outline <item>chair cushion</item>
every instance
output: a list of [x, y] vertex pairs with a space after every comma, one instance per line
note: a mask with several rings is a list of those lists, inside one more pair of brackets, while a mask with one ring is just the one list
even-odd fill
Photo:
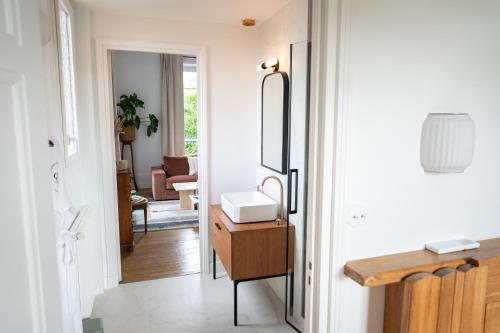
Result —
[[188, 159], [189, 171], [189, 175], [198, 175], [198, 158], [194, 156], [188, 156], [187, 159]]
[[197, 175], [191, 175], [193, 176], [187, 175], [176, 175], [178, 176], [173, 176], [166, 179], [166, 188], [170, 190], [174, 189], [173, 184], [176, 183], [195, 182], [197, 181]]
[[189, 173], [189, 166], [187, 157], [183, 156], [184, 157], [175, 157], [165, 156], [163, 157], [164, 163], [163, 168], [164, 168], [167, 178], [174, 176], [181, 175], [188, 175]]

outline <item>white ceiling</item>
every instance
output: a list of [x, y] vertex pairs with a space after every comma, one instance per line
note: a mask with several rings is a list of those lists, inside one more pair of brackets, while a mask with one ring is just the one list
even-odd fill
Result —
[[289, 0], [74, 0], [78, 3], [89, 7], [94, 10], [99, 11], [111, 12], [123, 15], [151, 17], [159, 17], [174, 20], [221, 23], [238, 25], [241, 24], [241, 19], [249, 17], [257, 20], [257, 25], [271, 16], [289, 2]]

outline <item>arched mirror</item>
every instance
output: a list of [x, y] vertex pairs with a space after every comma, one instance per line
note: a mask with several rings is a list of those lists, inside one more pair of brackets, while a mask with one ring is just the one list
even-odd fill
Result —
[[269, 74], [264, 77], [262, 85], [262, 108], [261, 131], [261, 165], [276, 172], [283, 174], [287, 173], [288, 130], [288, 114], [289, 86], [288, 75], [284, 72], [277, 71]]

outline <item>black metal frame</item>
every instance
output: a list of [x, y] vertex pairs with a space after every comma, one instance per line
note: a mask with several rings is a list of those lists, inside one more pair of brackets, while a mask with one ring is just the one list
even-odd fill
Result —
[[[298, 211], [297, 203], [298, 197], [298, 180], [299, 170], [297, 169], [289, 169], [289, 176], [295, 175], [294, 179], [295, 181], [295, 189], [293, 199], [294, 197], [294, 207], [293, 209], [289, 209], [289, 214], [296, 214]], [[290, 189], [292, 188], [292, 182], [291, 177], [289, 177], [288, 186], [287, 207], [292, 207], [292, 198]]]
[[[292, 272], [268, 276], [265, 276], [253, 278], [237, 280], [233, 280], [233, 287], [234, 285], [233, 294], [233, 300], [234, 304], [233, 313], [234, 326], [238, 326], [237, 310], [238, 302], [238, 284], [244, 282], [256, 281], [266, 279], [281, 277], [288, 277], [288, 274], [293, 282], [294, 276], [293, 270]], [[213, 248], [213, 280], [217, 279], [216, 272], [216, 252]], [[293, 290], [292, 292], [292, 298], [293, 296]]]
[[[288, 148], [289, 126], [289, 84], [288, 73], [280, 71], [276, 71], [266, 75], [263, 79], [262, 83], [261, 92], [261, 166], [284, 175], [287, 174]], [[283, 114], [282, 153], [282, 157], [281, 170], [278, 170], [264, 164], [263, 157], [264, 142], [263, 142], [264, 112], [264, 86], [266, 79], [273, 75], [280, 75], [283, 79], [284, 90], [283, 95]]]
[[[289, 250], [289, 228], [290, 222], [289, 215], [297, 213], [298, 183], [298, 169], [290, 169], [290, 155], [288, 155], [287, 166], [291, 173], [295, 173], [295, 208], [291, 210], [292, 186], [292, 179], [288, 176], [287, 215], [286, 254]], [[308, 157], [309, 153], [309, 141], [310, 97], [310, 79], [311, 57], [311, 42], [307, 42], [307, 84], [306, 102], [305, 147], [305, 156]], [[307, 219], [304, 224], [303, 237], [303, 245], [302, 262], [303, 270], [302, 274], [301, 313], [302, 317], [305, 317], [305, 297], [306, 265], [306, 256], [307, 230]], [[302, 332], [290, 322], [288, 318], [288, 297], [289, 285], [291, 286], [290, 291], [290, 311], [293, 311], [294, 301], [294, 279], [290, 278], [290, 285], [287, 276], [285, 286], [285, 322], [297, 332]], [[304, 168], [304, 204], [303, 208], [305, 218], [307, 218], [307, 202], [308, 198], [307, 194], [308, 188], [308, 164], [306, 161]], [[292, 76], [293, 44], [290, 44], [290, 72]], [[293, 84], [293, 76], [290, 79], [290, 92]], [[289, 132], [288, 144], [290, 147], [291, 141]], [[288, 267], [288, 254], [286, 257], [286, 267]], [[292, 115], [290, 110], [290, 114], [289, 121], [291, 122]], [[288, 125], [291, 129], [291, 124]]]

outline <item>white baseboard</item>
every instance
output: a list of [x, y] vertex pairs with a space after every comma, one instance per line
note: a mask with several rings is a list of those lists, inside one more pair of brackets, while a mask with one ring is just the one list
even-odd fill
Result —
[[117, 287], [119, 284], [119, 280], [117, 276], [108, 276], [105, 278], [105, 282], [104, 291], [110, 289]]

